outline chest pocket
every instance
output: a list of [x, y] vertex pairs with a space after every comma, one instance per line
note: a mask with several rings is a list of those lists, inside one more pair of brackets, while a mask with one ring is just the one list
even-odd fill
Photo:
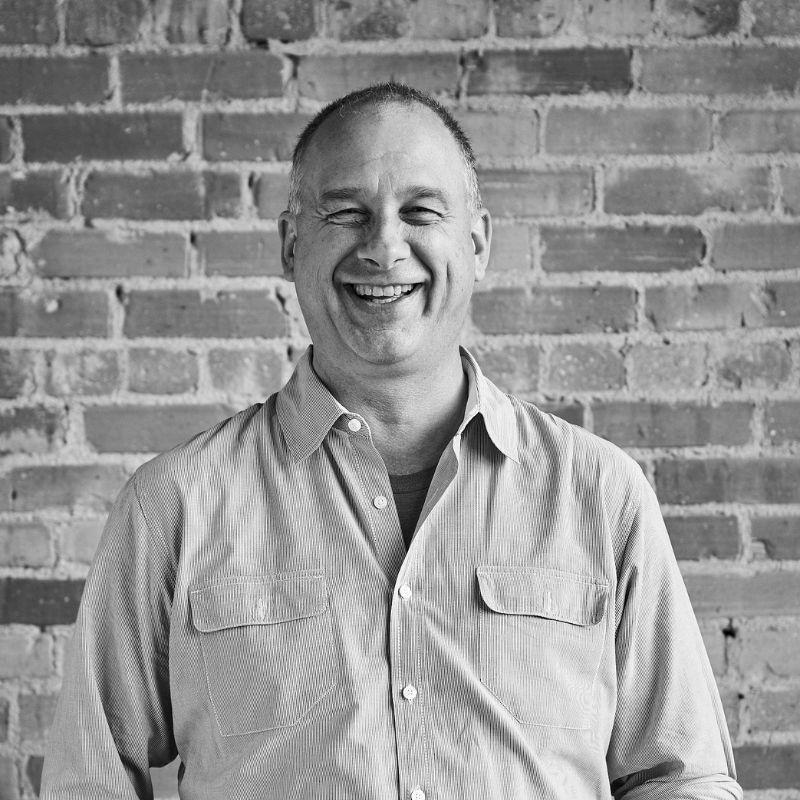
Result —
[[490, 566], [477, 566], [476, 573], [482, 604], [479, 610], [479, 653], [481, 681], [520, 723], [577, 729], [588, 729], [594, 708], [594, 685], [603, 649], [606, 626], [600, 624], [605, 614], [608, 596], [608, 583], [588, 577], [546, 569]]
[[209, 693], [222, 735], [227, 736], [257, 732], [296, 724], [336, 686], [338, 672], [325, 576], [322, 571], [302, 571], [241, 580], [198, 588], [190, 592], [192, 620], [200, 639]]

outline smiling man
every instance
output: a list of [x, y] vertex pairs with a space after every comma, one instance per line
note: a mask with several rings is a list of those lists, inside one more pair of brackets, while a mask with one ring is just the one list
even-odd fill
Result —
[[380, 800], [565, 798], [740, 798], [719, 697], [653, 493], [635, 462], [611, 445], [496, 389], [459, 341], [475, 282], [485, 273], [491, 238], [490, 215], [481, 205], [470, 144], [449, 113], [427, 96], [402, 85], [385, 84], [354, 93], [322, 110], [303, 133], [294, 153], [289, 208], [279, 219], [284, 269], [295, 288], [313, 342], [282, 391], [140, 468], [123, 491], [110, 518], [85, 591], [45, 766], [44, 799], [150, 797], [149, 767], [181, 756], [181, 797]]

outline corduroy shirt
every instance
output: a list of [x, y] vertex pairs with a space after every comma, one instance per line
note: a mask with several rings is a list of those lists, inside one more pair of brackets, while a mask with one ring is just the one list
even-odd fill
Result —
[[464, 349], [461, 357], [470, 386], [464, 421], [441, 457], [409, 548], [404, 545], [387, 472], [364, 419], [339, 404], [314, 373], [310, 347], [283, 390], [139, 468], [116, 501], [87, 581], [45, 761], [43, 800], [150, 797], [149, 768], [180, 756], [180, 796], [186, 800], [387, 800], [484, 800], [636, 798], [740, 798], [723, 713], [704, 648], [653, 492], [637, 464], [613, 445], [496, 389]]

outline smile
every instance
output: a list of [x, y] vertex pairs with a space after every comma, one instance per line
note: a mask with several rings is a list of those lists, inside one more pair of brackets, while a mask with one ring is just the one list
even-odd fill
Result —
[[409, 296], [414, 293], [423, 283], [409, 283], [407, 284], [389, 284], [385, 285], [365, 284], [346, 284], [348, 290], [361, 300], [370, 304], [386, 304], [395, 302]]

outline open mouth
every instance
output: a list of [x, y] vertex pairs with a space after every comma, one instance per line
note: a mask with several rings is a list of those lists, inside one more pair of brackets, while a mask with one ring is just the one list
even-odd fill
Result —
[[394, 303], [408, 297], [417, 292], [424, 285], [421, 283], [412, 283], [408, 284], [393, 284], [385, 285], [363, 284], [346, 284], [347, 290], [359, 300], [372, 305], [381, 305]]

